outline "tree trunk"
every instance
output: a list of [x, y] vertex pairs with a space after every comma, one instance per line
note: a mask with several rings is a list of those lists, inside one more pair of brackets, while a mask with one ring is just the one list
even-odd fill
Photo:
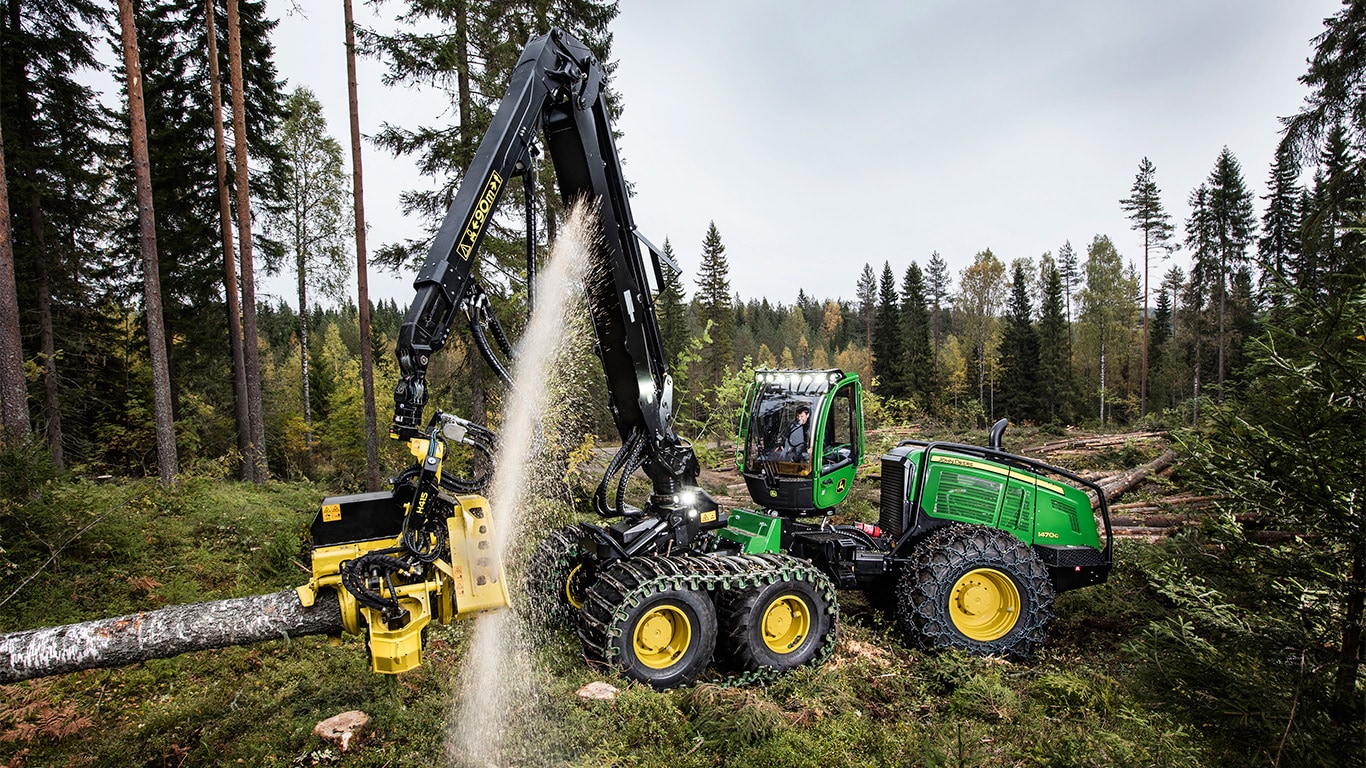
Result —
[[305, 433], [303, 465], [302, 469], [305, 476], [309, 476], [312, 467], [311, 456], [312, 443], [311, 432], [311, 413], [309, 375], [308, 336], [308, 314], [306, 283], [307, 256], [301, 251], [298, 256], [298, 294], [300, 309], [300, 327], [302, 402], [304, 415]]
[[316, 634], [338, 634], [342, 629], [341, 614], [335, 591], [323, 591], [313, 607], [303, 608], [294, 589], [270, 594], [175, 606], [120, 617], [0, 635], [0, 684], [88, 669], [116, 667], [190, 652]]
[[241, 266], [244, 365], [251, 436], [250, 459], [253, 463], [253, 479], [257, 484], [266, 482], [269, 475], [265, 453], [265, 439], [254, 280], [245, 106], [240, 31], [237, 0], [227, 0], [227, 14], [236, 172], [238, 228], [238, 238]]
[[1361, 705], [1356, 693], [1356, 683], [1363, 657], [1363, 626], [1366, 597], [1366, 559], [1359, 550], [1353, 559], [1350, 581], [1345, 591], [1343, 627], [1338, 666], [1335, 682], [1335, 696], [1338, 708], [1350, 713], [1354, 706]]
[[1149, 334], [1149, 234], [1145, 229], [1144, 260], [1144, 292], [1142, 322], [1143, 326], [1141, 361], [1140, 412], [1141, 419], [1147, 415], [1148, 376], [1149, 362], [1148, 358]]
[[8, 195], [8, 184], [4, 161], [3, 136], [0, 136], [0, 447], [15, 445], [27, 438], [30, 430], [19, 318], [17, 288], [15, 280], [13, 246]]
[[358, 309], [360, 331], [361, 371], [365, 416], [366, 442], [366, 477], [368, 490], [373, 492], [381, 488], [374, 381], [371, 320], [368, 293], [368, 275], [365, 218], [364, 211], [361, 137], [358, 110], [354, 23], [351, 0], [344, 0], [344, 5], [353, 178], [353, 200], [357, 262]]
[[174, 485], [178, 471], [169, 377], [167, 348], [163, 324], [157, 255], [157, 247], [141, 77], [131, 0], [119, 0], [119, 12], [122, 30], [122, 43], [127, 79], [133, 161], [136, 181], [140, 240], [144, 277], [144, 303], [151, 362], [158, 462], [161, 484], [166, 487]]
[[1227, 291], [1226, 286], [1227, 279], [1226, 275], [1220, 274], [1219, 281], [1218, 342], [1218, 373], [1217, 377], [1218, 387], [1218, 397], [1221, 403], [1224, 399], [1226, 334], [1225, 319], [1226, 304], [1225, 300]]
[[254, 477], [255, 464], [252, 458], [252, 434], [244, 356], [236, 259], [233, 245], [231, 199], [227, 179], [227, 160], [215, 18], [216, 10], [214, 0], [206, 0], [206, 25], [214, 126], [221, 230], [224, 265], [224, 281], [233, 372], [234, 404], [238, 451], [241, 457], [239, 478], [251, 481]]
[[1105, 495], [1107, 502], [1116, 498], [1136, 486], [1155, 473], [1159, 472], [1171, 465], [1176, 458], [1176, 452], [1172, 450], [1167, 450], [1154, 460], [1116, 476], [1098, 483]]
[[[40, 246], [36, 261], [37, 279], [37, 303], [40, 325], [39, 331], [40, 352], [42, 363], [44, 390], [45, 432], [53, 464], [59, 468], [65, 467], [64, 459], [59, 388], [57, 373], [50, 281], [46, 255]], [[40, 220], [35, 196], [33, 214], [36, 223]]]

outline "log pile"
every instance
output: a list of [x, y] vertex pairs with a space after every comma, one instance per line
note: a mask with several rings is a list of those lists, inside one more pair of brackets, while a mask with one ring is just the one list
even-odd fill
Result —
[[1063, 451], [1082, 450], [1089, 451], [1100, 448], [1125, 445], [1130, 442], [1143, 442], [1166, 439], [1167, 432], [1138, 432], [1088, 437], [1072, 438], [1048, 443], [1026, 450], [1026, 453], [1042, 454]]

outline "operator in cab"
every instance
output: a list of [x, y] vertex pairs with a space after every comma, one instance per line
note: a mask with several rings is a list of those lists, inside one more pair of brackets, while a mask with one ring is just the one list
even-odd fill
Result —
[[810, 407], [802, 404], [797, 411], [797, 419], [789, 428], [783, 446], [792, 461], [803, 462], [809, 460], [810, 432]]

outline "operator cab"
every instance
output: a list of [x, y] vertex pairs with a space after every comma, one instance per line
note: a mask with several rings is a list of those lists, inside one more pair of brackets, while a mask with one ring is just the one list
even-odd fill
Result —
[[864, 447], [858, 376], [835, 369], [816, 370], [758, 370], [748, 388], [738, 433], [736, 460], [753, 501], [769, 510], [796, 516], [819, 514], [841, 503], [849, 492]]

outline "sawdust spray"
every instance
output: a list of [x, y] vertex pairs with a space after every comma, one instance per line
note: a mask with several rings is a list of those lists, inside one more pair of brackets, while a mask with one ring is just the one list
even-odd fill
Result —
[[[583, 205], [576, 206], [561, 229], [544, 270], [538, 277], [535, 292], [537, 303], [516, 352], [512, 387], [504, 403], [499, 449], [488, 500], [495, 523], [495, 544], [509, 572], [517, 569], [509, 560], [510, 544], [538, 527], [533, 521], [539, 452], [546, 449], [545, 430], [553, 427], [545, 417], [558, 389], [564, 387], [559, 362], [574, 339], [575, 316], [583, 301], [582, 286], [596, 232], [596, 217]], [[453, 765], [476, 767], [540, 764], [549, 756], [528, 751], [529, 745], [508, 738], [509, 728], [533, 716], [540, 683], [532, 666], [529, 633], [517, 611], [505, 610], [478, 616], [468, 648], [447, 739], [447, 753]], [[513, 589], [513, 604], [524, 598]]]

